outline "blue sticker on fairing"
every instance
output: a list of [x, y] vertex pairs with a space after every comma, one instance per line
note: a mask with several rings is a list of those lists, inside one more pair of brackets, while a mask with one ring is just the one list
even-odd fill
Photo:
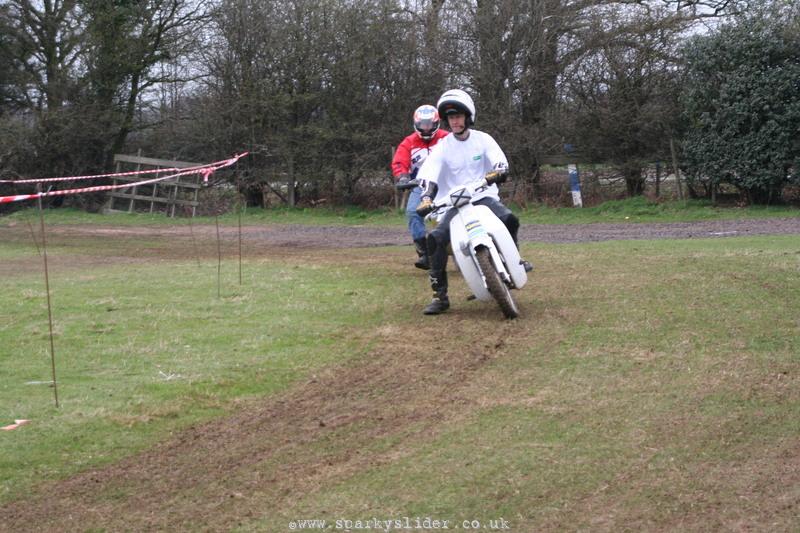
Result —
[[486, 233], [486, 231], [479, 221], [475, 220], [475, 221], [468, 222], [465, 226], [469, 238], [473, 238]]

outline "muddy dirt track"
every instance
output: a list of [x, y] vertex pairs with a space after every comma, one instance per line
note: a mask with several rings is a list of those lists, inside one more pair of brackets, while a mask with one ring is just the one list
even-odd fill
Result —
[[[709, 238], [762, 235], [800, 234], [800, 217], [765, 219], [709, 221], [678, 223], [605, 223], [558, 225], [522, 224], [519, 235], [521, 242], [570, 243], [615, 240]], [[252, 243], [274, 246], [283, 246], [309, 248], [330, 248], [405, 245], [410, 243], [406, 229], [401, 227], [349, 226], [318, 226], [271, 224], [262, 226], [246, 226], [242, 228], [243, 238]], [[164, 237], [194, 234], [207, 238], [216, 232], [215, 226], [196, 226], [146, 227], [58, 226], [55, 231], [72, 235], [89, 234], [128, 237], [137, 235], [158, 236]], [[238, 228], [227, 226], [219, 228], [223, 237], [229, 239], [238, 234]]]

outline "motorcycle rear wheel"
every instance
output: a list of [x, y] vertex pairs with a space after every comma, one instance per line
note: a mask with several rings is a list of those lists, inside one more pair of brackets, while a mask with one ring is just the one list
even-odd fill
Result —
[[481, 247], [476, 252], [477, 261], [485, 277], [489, 292], [495, 300], [506, 318], [513, 319], [519, 317], [519, 310], [511, 294], [509, 289], [500, 277], [491, 259], [489, 248]]

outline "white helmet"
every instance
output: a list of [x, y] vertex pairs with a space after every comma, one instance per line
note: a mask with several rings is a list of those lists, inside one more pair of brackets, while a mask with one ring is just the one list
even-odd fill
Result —
[[464, 113], [467, 117], [467, 125], [473, 125], [476, 117], [476, 112], [474, 103], [471, 97], [465, 91], [458, 89], [446, 91], [440, 98], [437, 104], [438, 112], [441, 117], [445, 117], [449, 114], [456, 113]]

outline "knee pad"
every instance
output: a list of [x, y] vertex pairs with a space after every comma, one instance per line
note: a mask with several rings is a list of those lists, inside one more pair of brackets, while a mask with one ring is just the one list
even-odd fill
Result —
[[442, 235], [438, 234], [435, 230], [427, 236], [427, 244], [428, 252], [431, 263], [431, 269], [444, 269], [447, 261], [447, 243], [442, 241]]
[[514, 235], [520, 227], [520, 223], [518, 217], [512, 213], [509, 213], [507, 216], [503, 217], [502, 221], [506, 226], [511, 234]]
[[426, 242], [427, 250], [429, 255], [432, 256], [434, 255], [438, 247], [437, 240], [433, 232], [432, 232], [427, 235]]

